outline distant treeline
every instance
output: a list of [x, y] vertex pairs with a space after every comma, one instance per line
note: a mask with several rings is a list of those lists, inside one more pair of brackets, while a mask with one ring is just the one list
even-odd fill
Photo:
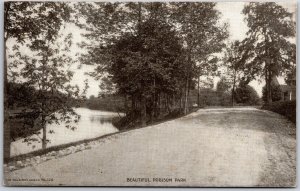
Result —
[[95, 110], [111, 111], [116, 112], [124, 112], [125, 110], [124, 103], [125, 105], [124, 97], [123, 97], [116, 95], [105, 95], [107, 96], [96, 97], [92, 96], [84, 102], [82, 102], [80, 106]]
[[[200, 101], [198, 106], [198, 89], [191, 90], [189, 95], [188, 102], [188, 106], [191, 107], [220, 106], [232, 106], [232, 92], [228, 91], [222, 91], [218, 89], [208, 88], [200, 88], [199, 99]], [[92, 96], [80, 105], [82, 107], [86, 107], [90, 109], [99, 110], [111, 111], [118, 112], [126, 112], [126, 105], [124, 96], [109, 94], [111, 95], [103, 95], [98, 97]], [[261, 105], [261, 100], [256, 92], [253, 87], [247, 85], [244, 87], [237, 87], [234, 93], [234, 105]], [[173, 109], [179, 108], [179, 104], [174, 104]], [[127, 100], [127, 105], [131, 104], [131, 100]], [[163, 103], [160, 108], [164, 107]]]
[[[230, 91], [223, 91], [216, 89], [217, 90], [210, 88], [202, 88], [204, 89], [200, 89], [199, 96], [199, 106], [198, 105], [198, 93], [196, 89], [190, 91], [189, 101], [189, 105], [191, 106], [205, 107], [208, 106], [232, 106], [232, 92]], [[261, 104], [261, 100], [258, 95], [257, 92], [250, 86], [248, 85], [244, 87], [238, 87], [234, 92], [234, 105], [245, 106], [255, 105], [259, 105]]]

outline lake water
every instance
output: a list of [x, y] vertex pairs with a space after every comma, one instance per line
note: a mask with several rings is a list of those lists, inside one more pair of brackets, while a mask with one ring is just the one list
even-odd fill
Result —
[[[85, 108], [76, 108], [75, 110], [81, 117], [80, 121], [77, 123], [75, 131], [68, 129], [62, 124], [59, 125], [55, 124], [47, 125], [47, 139], [51, 140], [46, 146], [49, 147], [69, 143], [78, 141], [86, 139], [89, 139], [112, 133], [118, 132], [118, 129], [112, 125], [112, 119], [119, 116], [118, 113], [112, 112], [102, 111], [96, 110], [92, 110]], [[24, 139], [20, 139], [11, 143], [11, 156], [14, 156], [31, 152], [35, 150], [38, 150], [42, 148], [42, 144], [41, 141], [37, 142], [37, 141], [30, 143], [24, 142]], [[39, 138], [37, 135], [33, 135], [30, 137], [40, 139], [42, 136], [42, 129], [40, 132]], [[53, 129], [54, 133], [52, 135], [48, 132]]]

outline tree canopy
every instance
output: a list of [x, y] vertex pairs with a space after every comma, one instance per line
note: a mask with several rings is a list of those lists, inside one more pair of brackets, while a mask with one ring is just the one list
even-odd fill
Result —
[[246, 49], [250, 50], [248, 56], [250, 61], [247, 64], [247, 68], [251, 71], [250, 73], [254, 76], [264, 76], [267, 86], [266, 90], [268, 95], [266, 101], [267, 103], [271, 101], [271, 80], [273, 76], [277, 76], [287, 72], [296, 65], [295, 55], [296, 45], [289, 40], [294, 37], [296, 32], [295, 23], [292, 18], [293, 14], [289, 12], [281, 6], [273, 2], [259, 3], [256, 2], [247, 4], [243, 9], [243, 13], [246, 17], [247, 25], [249, 28], [246, 39], [244, 41]]
[[[23, 84], [28, 90], [32, 89], [30, 98], [23, 99], [23, 108], [24, 112], [29, 112], [33, 114], [32, 116], [38, 117], [40, 121], [40, 126], [43, 130], [43, 135], [41, 142], [44, 150], [48, 141], [46, 137], [46, 124], [65, 122], [68, 128], [74, 129], [74, 126], [70, 126], [72, 121], [78, 122], [79, 117], [72, 108], [74, 105], [74, 100], [81, 98], [79, 92], [79, 88], [70, 84], [73, 74], [68, 68], [74, 63], [73, 59], [68, 53], [72, 44], [72, 34], [64, 35], [60, 34], [64, 24], [70, 20], [72, 10], [68, 3], [46, 2], [7, 2], [5, 5], [5, 43], [8, 38], [14, 38], [19, 44], [23, 44], [31, 52], [26, 54], [19, 45], [13, 46], [14, 54], [10, 55], [12, 60], [7, 68], [11, 68], [15, 67], [20, 71], [12, 73], [14, 78], [20, 78]], [[25, 141], [34, 141], [34, 139], [29, 138]], [[6, 79], [8, 75], [6, 72]]]
[[[218, 58], [215, 54], [221, 52], [225, 45], [224, 40], [228, 37], [227, 24], [223, 24], [219, 22], [220, 16], [220, 12], [216, 10], [215, 3], [190, 3], [164, 3], [158, 2], [140, 3], [96, 3], [80, 4], [77, 6], [82, 16], [78, 17], [77, 24], [88, 32], [84, 36], [92, 42], [90, 43], [81, 43], [82, 47], [87, 49], [87, 53], [82, 55], [81, 59], [81, 63], [96, 66], [96, 70], [89, 75], [106, 82], [108, 78], [107, 73], [112, 73], [111, 66], [111, 47], [115, 47], [113, 54], [117, 59], [118, 55], [122, 55], [122, 63], [126, 57], [125, 65], [119, 64], [113, 73], [112, 78], [117, 85], [120, 93], [140, 94], [139, 92], [149, 92], [145, 94], [156, 94], [156, 92], [171, 93], [175, 93], [180, 96], [180, 105], [186, 113], [189, 106], [188, 101], [189, 90], [196, 85], [194, 79], [205, 74], [211, 74], [210, 71], [216, 71]], [[125, 74], [120, 74], [120, 71], [126, 71], [130, 72]], [[141, 79], [147, 86], [140, 84]], [[145, 63], [153, 63], [150, 65], [145, 65]], [[155, 83], [155, 89], [151, 84]], [[127, 83], [123, 83], [125, 78]], [[145, 90], [146, 86], [149, 90]], [[102, 84], [101, 87], [106, 86]]]

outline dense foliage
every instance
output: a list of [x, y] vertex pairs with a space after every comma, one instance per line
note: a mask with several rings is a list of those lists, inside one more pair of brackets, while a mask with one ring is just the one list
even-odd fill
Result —
[[271, 104], [262, 106], [262, 109], [269, 110], [280, 114], [286, 117], [293, 122], [296, 123], [296, 102], [295, 100], [293, 101], [276, 101]]
[[[118, 41], [111, 49], [113, 57], [111, 67], [108, 72], [112, 75], [112, 80], [117, 86], [119, 93], [129, 97], [132, 102], [132, 109], [142, 113], [144, 112], [151, 117], [154, 115], [158, 115], [159, 104], [159, 100], [162, 96], [172, 98], [178, 97], [180, 95], [185, 75], [185, 70], [182, 57], [182, 49], [177, 38], [169, 25], [155, 20], [150, 20], [141, 24], [140, 24], [136, 35], [128, 35]], [[166, 35], [170, 38], [165, 38]], [[173, 103], [176, 100], [172, 99]]]
[[254, 88], [249, 85], [242, 85], [237, 87], [234, 92], [234, 96], [236, 103], [240, 104], [251, 105], [259, 105], [260, 103], [260, 99], [258, 95], [258, 94]]
[[227, 25], [219, 22], [220, 14], [215, 7], [216, 3], [169, 3], [151, 2], [147, 3], [98, 3], [78, 4], [77, 7], [81, 14], [76, 25], [89, 31], [83, 35], [92, 43], [81, 43], [82, 47], [87, 49], [89, 53], [81, 55], [81, 63], [96, 66], [95, 71], [89, 74], [102, 82], [101, 88], [104, 87], [103, 82], [112, 79], [114, 86], [113, 92], [117, 92], [130, 101], [131, 105], [127, 105], [127, 113], [133, 112], [139, 114], [140, 121], [144, 126], [147, 121], [159, 116], [162, 110], [170, 112], [176, 108], [186, 113], [190, 106], [188, 101], [190, 90], [196, 87], [196, 81], [202, 75], [211, 75], [216, 72], [218, 57], [214, 54], [220, 52], [225, 45], [224, 41], [228, 36]]
[[[280, 86], [281, 85], [275, 85], [271, 84], [271, 100], [275, 102], [278, 101], [280, 101], [282, 98], [282, 94], [281, 96], [282, 92]], [[262, 90], [262, 99], [266, 104], [267, 100], [267, 93], [266, 86], [264, 86]]]
[[39, 140], [28, 138], [24, 141], [37, 141], [42, 142], [43, 149], [45, 149], [48, 141], [46, 136], [47, 132], [46, 127], [47, 124], [65, 122], [68, 128], [74, 129], [74, 127], [69, 125], [72, 121], [78, 121], [79, 117], [72, 108], [74, 99], [80, 98], [79, 92], [79, 88], [70, 84], [73, 74], [69, 69], [74, 62], [72, 57], [69, 54], [72, 43], [72, 34], [61, 34], [61, 30], [66, 22], [70, 21], [72, 9], [67, 3], [43, 2], [5, 2], [5, 47], [9, 37], [19, 42], [13, 46], [13, 53], [8, 56], [12, 60], [7, 67], [5, 84], [6, 100], [9, 96], [7, 95], [8, 87], [7, 77], [12, 81], [19, 79], [28, 90], [32, 90], [29, 97], [23, 97], [22, 104], [22, 113], [28, 113], [36, 119], [39, 119], [36, 125], [43, 129], [42, 138]]
[[251, 75], [256, 76], [264, 77], [266, 82], [266, 102], [269, 103], [272, 101], [271, 88], [272, 77], [287, 73], [294, 69], [296, 65], [296, 45], [288, 39], [295, 37], [296, 31], [296, 25], [292, 18], [293, 14], [274, 2], [267, 2], [265, 3], [250, 3], [244, 7], [243, 12], [245, 14], [247, 23], [249, 30], [247, 33], [247, 38], [242, 42], [245, 44], [245, 48], [249, 50], [247, 53], [249, 58], [252, 58], [247, 63], [247, 67]]
[[124, 97], [116, 95], [105, 95], [107, 96], [99, 97], [95, 97], [91, 96], [90, 98], [85, 100], [84, 102], [79, 105], [82, 107], [86, 107], [93, 110], [99, 110], [117, 112], [125, 112], [125, 102]]

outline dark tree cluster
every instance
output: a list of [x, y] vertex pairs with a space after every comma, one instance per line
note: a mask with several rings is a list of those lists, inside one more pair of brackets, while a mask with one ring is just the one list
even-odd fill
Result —
[[250, 50], [246, 54], [248, 60], [245, 64], [248, 70], [248, 74], [254, 78], [259, 77], [264, 77], [266, 84], [266, 94], [265, 101], [268, 105], [272, 100], [272, 79], [280, 75], [286, 75], [296, 68], [296, 45], [289, 40], [295, 37], [296, 31], [296, 25], [293, 19], [293, 13], [289, 12], [281, 6], [274, 2], [269, 2], [265, 3], [250, 3], [244, 7], [243, 12], [245, 14], [247, 23], [249, 30], [247, 36], [243, 42], [246, 50]]
[[115, 85], [113, 91], [118, 94], [124, 96], [127, 114], [144, 125], [163, 114], [167, 114], [177, 110], [186, 114], [191, 106], [188, 100], [191, 90], [197, 86], [196, 78], [198, 81], [198, 89], [200, 89], [198, 76], [211, 74], [216, 71], [218, 59], [215, 53], [221, 52], [225, 45], [224, 41], [228, 36], [227, 25], [219, 22], [220, 14], [215, 7], [216, 3], [168, 3], [152, 2], [150, 3], [102, 3], [78, 4], [77, 7], [81, 15], [78, 19], [77, 25], [89, 31], [83, 35], [92, 42], [90, 43], [85, 42], [80, 45], [88, 50], [87, 54], [82, 55], [81, 60], [82, 64], [95, 65], [97, 69], [91, 75], [102, 82], [101, 87], [107, 87], [102, 83], [111, 82]]
[[[141, 114], [143, 118], [150, 117], [150, 121], [154, 117], [159, 116], [163, 101], [165, 104], [168, 110], [178, 102], [183, 88], [186, 71], [183, 64], [183, 49], [179, 43], [179, 39], [170, 25], [156, 20], [148, 20], [138, 26], [136, 35], [125, 35], [110, 49], [113, 58], [108, 72], [112, 75], [112, 80], [117, 86], [119, 93], [126, 96], [131, 102], [130, 110], [134, 111]], [[141, 120], [145, 123], [146, 120]]]
[[[226, 67], [230, 70], [230, 74], [232, 79], [232, 103], [234, 103], [234, 94], [237, 82], [242, 82], [246, 84], [255, 79], [264, 78], [266, 85], [263, 90], [263, 99], [266, 104], [278, 100], [280, 91], [279, 87], [272, 87], [272, 79], [278, 76], [285, 76], [288, 84], [291, 81], [295, 73], [296, 63], [296, 45], [292, 42], [296, 32], [295, 23], [293, 17], [293, 13], [288, 12], [286, 9], [274, 2], [258, 3], [251, 2], [253, 3], [246, 4], [243, 10], [243, 14], [245, 15], [245, 20], [249, 29], [244, 40], [233, 42], [227, 49], [225, 58]], [[242, 89], [247, 86], [241, 86]], [[239, 97], [236, 101], [241, 100]]]

